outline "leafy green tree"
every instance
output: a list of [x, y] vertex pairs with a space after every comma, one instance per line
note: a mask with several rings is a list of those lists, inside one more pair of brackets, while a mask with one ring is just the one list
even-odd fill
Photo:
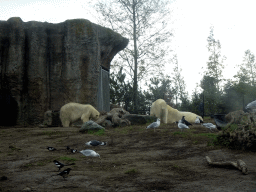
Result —
[[172, 35], [167, 27], [167, 22], [171, 19], [167, 18], [170, 16], [169, 5], [170, 1], [166, 0], [114, 0], [104, 1], [102, 0], [95, 4], [96, 11], [103, 16], [98, 20], [103, 22], [100, 23], [107, 27], [111, 27], [113, 30], [118, 32], [122, 35], [132, 40], [124, 51], [118, 53], [120, 57], [112, 62], [112, 67], [124, 67], [125, 73], [128, 74], [133, 81], [133, 99], [134, 111], [137, 111], [138, 99], [138, 81], [144, 79], [144, 80], [153, 75], [155, 77], [160, 76], [165, 62], [164, 61], [165, 55], [169, 53], [169, 49], [166, 45]]
[[196, 87], [192, 94], [191, 105], [190, 110], [191, 108], [191, 112], [198, 114], [202, 116], [203, 116], [203, 93], [199, 93]]
[[216, 82], [217, 80], [213, 77], [207, 76], [205, 75], [201, 81], [201, 88], [203, 89], [204, 99], [204, 104], [205, 114], [210, 115], [218, 112], [218, 110], [217, 108], [220, 96], [216, 94], [218, 91], [217, 87], [216, 86], [217, 83]]
[[247, 83], [253, 86], [255, 86], [256, 69], [255, 56], [250, 50], [246, 50], [245, 53], [245, 55], [243, 59], [243, 63], [239, 65], [240, 69], [238, 71], [237, 75], [233, 76], [237, 78], [239, 82]]
[[151, 78], [149, 84], [146, 83], [147, 87], [148, 85], [148, 90], [146, 91], [144, 91], [144, 93], [147, 99], [151, 103], [157, 100], [158, 99], [162, 99], [166, 100], [167, 103], [169, 103], [171, 99], [169, 99], [173, 96], [171, 95], [172, 91], [171, 86], [171, 81], [169, 76], [166, 76], [162, 78]]
[[122, 67], [119, 72], [117, 74], [111, 73], [110, 76], [110, 103], [114, 104], [118, 104], [118, 105], [123, 107], [125, 106], [129, 106], [129, 104], [132, 100], [132, 88], [129, 82], [127, 83], [125, 82], [126, 74], [122, 72]]
[[224, 68], [223, 61], [226, 59], [225, 55], [223, 58], [221, 55], [221, 45], [219, 40], [217, 40], [214, 38], [213, 27], [211, 27], [210, 34], [208, 38], [207, 37], [208, 44], [207, 48], [210, 53], [209, 60], [207, 63], [207, 70], [204, 75], [215, 78], [215, 80], [213, 81], [218, 92], [220, 92], [220, 84], [223, 79], [222, 80], [223, 74], [222, 76], [222, 71]]

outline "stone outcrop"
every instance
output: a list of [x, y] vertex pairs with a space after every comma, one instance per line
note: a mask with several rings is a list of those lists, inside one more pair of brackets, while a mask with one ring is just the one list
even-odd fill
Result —
[[90, 131], [90, 130], [92, 131], [104, 129], [103, 127], [94, 122], [95, 121], [90, 120], [90, 121], [83, 123], [80, 129], [79, 128], [79, 132], [81, 132]]
[[113, 58], [118, 52], [126, 47], [128, 43], [127, 39], [107, 28], [94, 24], [87, 20], [82, 19], [68, 20], [62, 23], [56, 24], [37, 22], [36, 21], [24, 22], [19, 18], [11, 18], [7, 21], [0, 21], [0, 121], [0, 125], [20, 124], [18, 125], [37, 124], [42, 123], [44, 114], [47, 110], [58, 110], [65, 104], [69, 102], [74, 102], [92, 105], [99, 110], [103, 106], [105, 102], [109, 103], [108, 89], [102, 93], [99, 88], [102, 70], [108, 71], [110, 68], [110, 63]]

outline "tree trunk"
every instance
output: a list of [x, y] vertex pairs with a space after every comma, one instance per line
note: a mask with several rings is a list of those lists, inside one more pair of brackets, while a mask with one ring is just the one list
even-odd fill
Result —
[[133, 94], [134, 109], [134, 113], [135, 113], [139, 112], [137, 110], [137, 63], [138, 65], [137, 56], [137, 42], [136, 27], [137, 27], [136, 24], [136, 4], [138, 4], [134, 1], [136, 0], [133, 0], [133, 32], [134, 48], [134, 77]]

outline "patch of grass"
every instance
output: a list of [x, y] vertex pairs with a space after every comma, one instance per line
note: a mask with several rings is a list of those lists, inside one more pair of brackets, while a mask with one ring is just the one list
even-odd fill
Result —
[[174, 134], [172, 135], [182, 135], [187, 134], [185, 132], [177, 131], [172, 133]]
[[114, 130], [119, 133], [122, 134], [128, 134], [129, 130], [127, 127], [121, 127], [123, 128], [119, 127], [117, 128], [114, 129]]
[[46, 164], [43, 162], [39, 162], [38, 161], [37, 166], [44, 166]]
[[181, 168], [179, 166], [175, 164], [175, 165], [172, 166], [175, 168]]
[[125, 174], [135, 174], [139, 172], [135, 169], [133, 169], [125, 171]]
[[34, 165], [30, 163], [23, 166], [25, 166], [26, 167], [30, 167]]
[[105, 134], [105, 129], [101, 129], [96, 131], [92, 130], [88, 130], [88, 134], [92, 134], [95, 135], [100, 136]]
[[64, 156], [65, 157], [59, 157], [59, 159], [65, 161], [69, 161], [74, 162], [72, 161], [77, 161], [77, 159], [76, 158], [72, 158]]

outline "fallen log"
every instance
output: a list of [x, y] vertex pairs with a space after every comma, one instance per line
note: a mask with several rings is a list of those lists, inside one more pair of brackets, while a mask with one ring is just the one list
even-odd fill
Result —
[[210, 166], [223, 167], [229, 167], [231, 166], [236, 168], [240, 170], [240, 172], [241, 170], [243, 174], [248, 174], [248, 171], [247, 166], [245, 162], [239, 159], [238, 161], [237, 159], [237, 162], [228, 161], [222, 162], [211, 162], [213, 161], [209, 158], [211, 157], [206, 156], [206, 159], [208, 163]]

